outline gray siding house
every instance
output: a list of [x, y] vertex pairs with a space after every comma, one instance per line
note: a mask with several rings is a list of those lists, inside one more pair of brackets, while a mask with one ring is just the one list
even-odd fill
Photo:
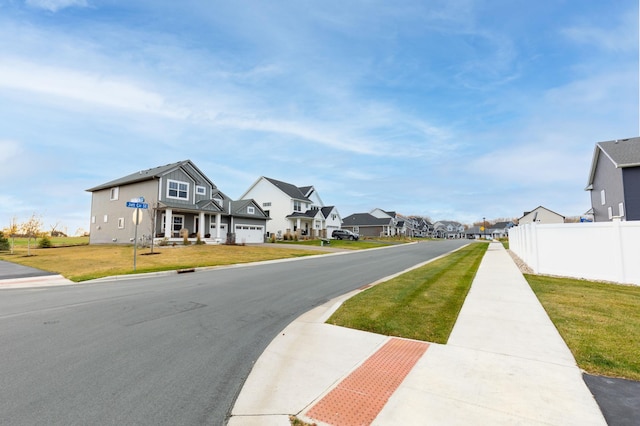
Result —
[[602, 142], [597, 143], [594, 152], [588, 183], [586, 190], [590, 192], [591, 204], [595, 222], [609, 221], [616, 217], [626, 220], [640, 220], [640, 137]]
[[369, 213], [355, 213], [344, 218], [342, 222], [342, 228], [353, 231], [363, 237], [380, 237], [392, 235], [396, 225], [392, 217], [377, 217]]
[[108, 243], [127, 244], [132, 242], [135, 234], [134, 213], [136, 209], [127, 207], [127, 202], [135, 200], [148, 205], [148, 209], [141, 209], [142, 216], [138, 226], [138, 237], [142, 240], [148, 240], [152, 238], [166, 238], [170, 240], [182, 240], [184, 234], [194, 240], [198, 238], [208, 243], [249, 243], [264, 242], [264, 238], [268, 216], [253, 199], [233, 201], [218, 189], [214, 183], [189, 160], [179, 162], [137, 172], [86, 190], [92, 193], [90, 236], [90, 244], [101, 244]]

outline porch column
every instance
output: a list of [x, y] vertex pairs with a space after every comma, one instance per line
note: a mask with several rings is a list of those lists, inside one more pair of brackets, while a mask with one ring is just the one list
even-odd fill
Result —
[[165, 212], [165, 228], [164, 232], [165, 234], [165, 238], [172, 238], [172, 209], [167, 208]]
[[297, 222], [296, 230], [296, 234], [299, 236], [301, 236], [301, 222], [300, 218], [297, 218], [296, 224]]
[[216, 216], [216, 240], [218, 240], [222, 237], [220, 235], [221, 229], [220, 231], [221, 225], [221, 213], [217, 213]]
[[204, 212], [200, 212], [199, 217], [199, 227], [198, 234], [200, 237], [202, 239], [206, 233], [207, 232], [203, 232], [203, 231], [205, 227], [205, 216]]

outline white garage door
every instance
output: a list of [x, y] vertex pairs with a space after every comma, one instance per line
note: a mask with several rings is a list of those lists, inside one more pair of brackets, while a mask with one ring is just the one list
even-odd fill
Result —
[[264, 243], [264, 226], [256, 225], [241, 225], [239, 224], [235, 226], [236, 232], [236, 243]]

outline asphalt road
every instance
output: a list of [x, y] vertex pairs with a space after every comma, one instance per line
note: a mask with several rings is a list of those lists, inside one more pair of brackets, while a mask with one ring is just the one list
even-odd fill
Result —
[[168, 425], [225, 424], [230, 410], [253, 364], [276, 334], [299, 315], [337, 296], [464, 245], [468, 241], [451, 240], [397, 246], [389, 249], [360, 251], [344, 255], [304, 258], [293, 261], [168, 276], [35, 289], [4, 290], [0, 298], [0, 425], [45, 424], [56, 425], [89, 424]]

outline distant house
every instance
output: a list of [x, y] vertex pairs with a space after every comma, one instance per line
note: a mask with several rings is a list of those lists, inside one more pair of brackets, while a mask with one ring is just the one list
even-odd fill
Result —
[[416, 236], [421, 237], [429, 237], [432, 235], [433, 229], [433, 225], [429, 221], [424, 218], [419, 217], [418, 219], [417, 217], [417, 225], [416, 229], [417, 231]]
[[593, 218], [594, 222], [611, 221], [615, 216], [625, 220], [640, 220], [640, 137], [626, 139], [609, 141], [597, 143], [593, 155], [592, 164], [586, 189], [590, 194]]
[[531, 211], [522, 213], [524, 215], [517, 220], [519, 225], [530, 223], [542, 223], [546, 224], [555, 223], [565, 223], [565, 217], [542, 206], [539, 206]]
[[498, 222], [491, 226], [489, 230], [493, 238], [504, 238], [508, 236], [508, 230], [516, 225], [511, 221], [507, 221], [505, 222]]
[[433, 235], [436, 238], [444, 238], [451, 239], [464, 238], [466, 234], [464, 225], [454, 221], [439, 221], [433, 224], [433, 228], [434, 226]]
[[86, 190], [92, 194], [90, 244], [111, 243], [129, 243], [134, 240], [135, 231], [134, 214], [135, 208], [128, 207], [132, 202], [136, 202], [143, 207], [137, 236], [141, 239], [161, 238], [174, 239], [192, 238], [214, 243], [227, 241], [252, 243], [263, 242], [268, 217], [256, 202], [250, 199], [234, 201], [220, 191], [212, 181], [189, 160], [185, 160], [155, 168], [139, 171]]
[[394, 222], [393, 218], [389, 216], [376, 217], [370, 213], [355, 213], [344, 218], [342, 222], [342, 228], [347, 229], [359, 234], [362, 237], [379, 237], [395, 235], [396, 224]]
[[271, 219], [267, 225], [267, 236], [276, 235], [276, 238], [281, 238], [287, 234], [311, 238], [330, 237], [333, 230], [339, 228], [342, 220], [335, 206], [325, 206], [314, 186], [305, 186], [299, 187], [290, 183], [262, 176], [242, 195], [243, 199], [254, 199], [268, 215]]

